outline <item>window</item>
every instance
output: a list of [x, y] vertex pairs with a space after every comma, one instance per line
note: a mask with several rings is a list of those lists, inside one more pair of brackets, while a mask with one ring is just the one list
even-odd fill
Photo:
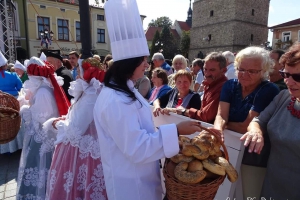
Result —
[[97, 20], [104, 21], [104, 15], [97, 15]]
[[254, 35], [252, 33], [251, 36], [250, 40], [252, 43], [254, 39]]
[[68, 20], [59, 19], [57, 20], [58, 34], [58, 40], [62, 40], [69, 41], [69, 37], [68, 24]]
[[63, 12], [65, 12], [65, 9], [61, 8], [59, 9]]
[[38, 32], [39, 40], [40, 38], [40, 31], [43, 31], [43, 33], [46, 28], [49, 32], [50, 28], [50, 18], [46, 17], [37, 17]]
[[46, 9], [46, 6], [44, 5], [40, 5], [41, 10], [42, 9]]
[[214, 14], [214, 11], [212, 9], [210, 12], [210, 16], [211, 18]]
[[291, 39], [291, 32], [283, 32], [282, 35], [282, 41], [285, 42], [292, 40]]
[[80, 22], [77, 22], [76, 20], [76, 42], [80, 42], [81, 41], [80, 28]]
[[255, 12], [254, 8], [253, 10], [252, 8], [252, 16], [254, 16]]
[[105, 29], [97, 29], [97, 39], [98, 43], [105, 43]]
[[211, 41], [212, 37], [212, 35], [210, 33], [208, 36], [208, 41]]

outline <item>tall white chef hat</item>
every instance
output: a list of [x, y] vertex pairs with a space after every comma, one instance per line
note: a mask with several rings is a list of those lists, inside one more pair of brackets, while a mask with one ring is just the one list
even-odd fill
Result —
[[114, 62], [120, 60], [137, 57], [149, 55], [149, 51], [144, 32], [142, 25], [141, 19], [137, 5], [136, 0], [110, 0], [106, 2], [104, 7], [110, 41], [111, 43], [112, 55]]
[[0, 67], [3, 66], [7, 64], [7, 60], [4, 56], [0, 50]]
[[16, 61], [16, 62], [14, 66], [15, 70], [17, 68], [18, 69], [22, 69], [20, 70], [26, 71], [26, 67], [23, 65], [17, 60]]

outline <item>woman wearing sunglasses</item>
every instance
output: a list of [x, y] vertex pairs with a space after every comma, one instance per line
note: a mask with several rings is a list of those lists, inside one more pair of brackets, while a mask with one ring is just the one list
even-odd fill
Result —
[[[225, 128], [243, 134], [247, 132], [247, 128], [252, 119], [260, 114], [270, 103], [279, 92], [278, 86], [266, 80], [274, 63], [270, 57], [268, 51], [260, 47], [249, 47], [240, 51], [237, 55], [234, 63], [237, 73], [238, 79], [232, 79], [227, 81], [222, 88], [218, 111], [214, 124], [214, 128], [219, 130], [222, 133]], [[264, 151], [265, 153], [261, 155], [248, 153], [248, 149], [245, 149], [241, 168], [244, 199], [251, 197], [258, 199], [260, 194], [266, 169], [269, 152], [269, 146], [265, 146]]]
[[299, 185], [300, 175], [299, 171], [300, 161], [300, 136], [299, 132], [300, 126], [300, 49], [300, 42], [292, 46], [287, 53], [286, 53], [281, 57], [280, 62], [284, 67], [284, 69], [281, 73], [288, 88], [288, 90], [284, 90], [279, 93], [265, 110], [258, 117], [253, 119], [248, 128], [248, 132], [240, 139], [245, 140], [245, 146], [249, 146], [249, 151], [251, 152], [260, 153], [262, 148], [266, 143], [265, 139], [268, 133], [272, 147], [271, 150], [265, 179], [263, 185], [261, 196], [267, 199], [290, 199], [300, 199]]

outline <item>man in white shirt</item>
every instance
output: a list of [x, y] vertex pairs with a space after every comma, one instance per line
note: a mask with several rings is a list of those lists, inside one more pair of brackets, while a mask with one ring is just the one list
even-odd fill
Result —
[[227, 72], [225, 73], [225, 77], [226, 76], [228, 80], [233, 79], [237, 79], [236, 70], [235, 72], [234, 63], [235, 57], [233, 53], [229, 51], [226, 51], [221, 54], [226, 58], [227, 66]]
[[203, 88], [202, 86], [202, 88], [200, 87], [204, 78], [203, 73], [204, 75], [203, 71], [204, 61], [201, 59], [197, 59], [199, 58], [195, 59], [192, 63], [192, 67], [193, 73], [194, 74], [196, 75], [194, 89], [195, 92], [202, 92]]

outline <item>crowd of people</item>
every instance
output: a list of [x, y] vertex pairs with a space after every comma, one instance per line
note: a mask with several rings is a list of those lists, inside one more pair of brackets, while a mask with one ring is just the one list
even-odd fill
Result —
[[[149, 51], [140, 21], [136, 3], [125, 5], [112, 0], [106, 3], [105, 8], [107, 23], [112, 49], [112, 55], [107, 55], [102, 62], [98, 55], [89, 58], [81, 59], [81, 55], [75, 51], [69, 53], [68, 59], [63, 59], [58, 50], [44, 51], [39, 58], [33, 56], [22, 64], [17, 61], [9, 73], [7, 59], [0, 53], [0, 90], [10, 94], [19, 100], [22, 106], [20, 112], [22, 118], [21, 129], [14, 141], [0, 146], [1, 153], [12, 152], [22, 148], [18, 178], [17, 199], [67, 199], [71, 200], [90, 199], [136, 200], [147, 199], [162, 199], [162, 194], [159, 159], [169, 158], [179, 153], [178, 136], [201, 131], [200, 124], [193, 119], [212, 124], [213, 128], [224, 141], [223, 130], [228, 129], [241, 134], [241, 139], [246, 147], [243, 157], [241, 169], [237, 169], [242, 176], [243, 192], [244, 198], [300, 199], [300, 194], [297, 185], [300, 175], [298, 171], [300, 154], [298, 127], [300, 116], [300, 43], [296, 43], [286, 52], [279, 50], [268, 51], [260, 47], [250, 46], [234, 54], [230, 51], [209, 53], [204, 59], [197, 58], [190, 63], [188, 59], [181, 55], [176, 55], [169, 63], [162, 53], [155, 53], [149, 62]], [[160, 115], [170, 115], [170, 113], [186, 116], [187, 120], [177, 124], [169, 124], [154, 128], [153, 117]], [[114, 21], [120, 16], [129, 16], [121, 24]], [[128, 43], [137, 50], [129, 50]], [[134, 35], [129, 41], [127, 34]], [[119, 35], [121, 31], [124, 38], [119, 39]]]

